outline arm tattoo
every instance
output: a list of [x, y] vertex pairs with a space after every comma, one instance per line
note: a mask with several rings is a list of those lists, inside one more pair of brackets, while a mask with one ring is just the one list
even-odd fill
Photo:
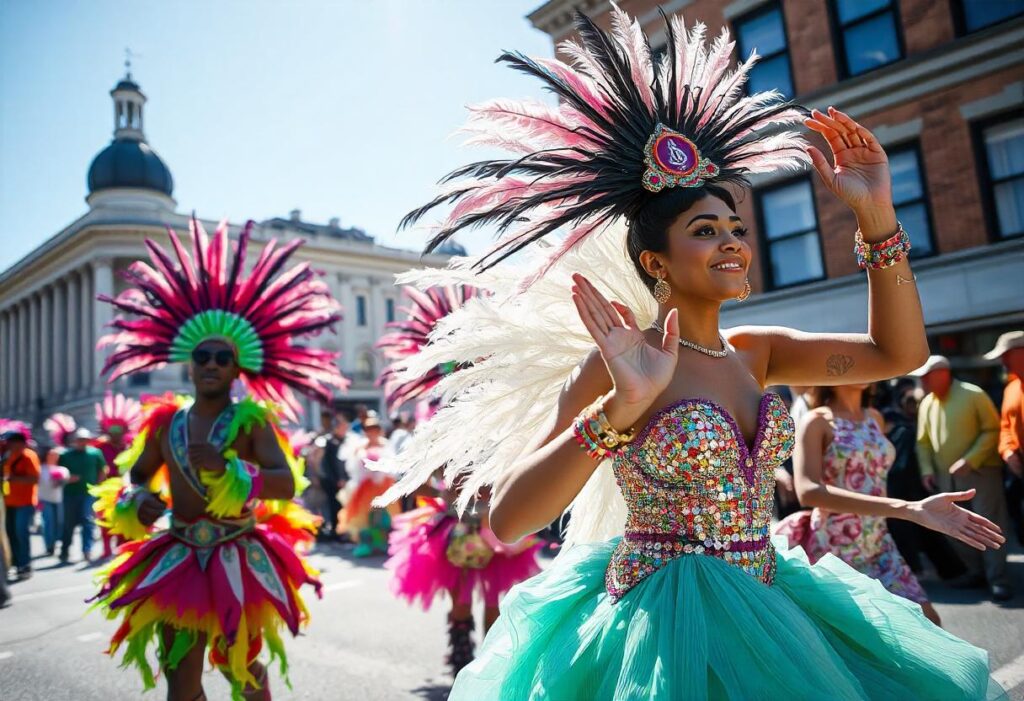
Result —
[[836, 354], [832, 354], [826, 360], [826, 369], [827, 375], [835, 377], [844, 375], [854, 366], [854, 361], [852, 357], [848, 355]]

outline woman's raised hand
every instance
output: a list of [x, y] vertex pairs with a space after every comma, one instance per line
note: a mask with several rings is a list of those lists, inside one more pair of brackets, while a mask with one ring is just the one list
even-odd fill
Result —
[[979, 550], [1000, 548], [1005, 541], [1000, 529], [996, 524], [981, 516], [959, 506], [955, 503], [970, 500], [976, 492], [972, 489], [968, 491], [944, 493], [929, 497], [913, 504], [915, 516], [914, 521], [923, 526], [958, 539]]
[[803, 123], [809, 128], [821, 134], [830, 146], [833, 156], [833, 167], [820, 150], [812, 146], [807, 149], [815, 169], [829, 189], [855, 211], [863, 211], [892, 205], [891, 180], [886, 153], [871, 132], [842, 112], [830, 106], [827, 114], [815, 109]]
[[572, 298], [581, 319], [598, 346], [614, 385], [616, 397], [626, 405], [647, 407], [670, 383], [675, 370], [679, 346], [678, 310], [672, 309], [665, 318], [665, 330], [659, 344], [653, 344], [648, 341], [630, 309], [618, 302], [609, 302], [583, 275], [575, 274], [573, 278]]

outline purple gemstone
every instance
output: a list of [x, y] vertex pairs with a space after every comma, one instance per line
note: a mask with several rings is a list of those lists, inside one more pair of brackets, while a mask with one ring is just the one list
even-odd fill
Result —
[[678, 175], [685, 175], [694, 169], [698, 162], [696, 149], [690, 141], [679, 135], [670, 133], [663, 135], [656, 140], [654, 147], [654, 157], [659, 167], [666, 172]]

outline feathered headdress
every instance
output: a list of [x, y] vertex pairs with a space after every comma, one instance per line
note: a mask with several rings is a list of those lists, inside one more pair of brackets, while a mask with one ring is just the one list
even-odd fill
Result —
[[6, 433], [19, 433], [25, 436], [26, 442], [32, 442], [31, 426], [23, 421], [3, 418], [0, 418], [0, 436]]
[[344, 389], [349, 385], [335, 364], [336, 353], [295, 344], [296, 338], [330, 328], [341, 319], [340, 307], [307, 262], [284, 271], [285, 263], [302, 242], [298, 239], [281, 246], [271, 239], [248, 274], [244, 270], [253, 221], [247, 222], [235, 246], [229, 246], [226, 222], [221, 222], [211, 240], [198, 220], [193, 217], [190, 225], [193, 253], [191, 257], [173, 230], [168, 230], [176, 261], [159, 244], [146, 239], [152, 265], [137, 260], [126, 270], [126, 277], [134, 286], [114, 298], [102, 295], [98, 298], [140, 319], [116, 318], [111, 324], [118, 332], [102, 337], [98, 345], [114, 345], [115, 351], [107, 358], [103, 373], [111, 372], [110, 381], [126, 374], [160, 367], [169, 362], [188, 362], [192, 351], [204, 341], [215, 338], [230, 343], [236, 350], [242, 377], [255, 397], [279, 403], [294, 412], [298, 407], [292, 389], [326, 402], [331, 398], [329, 387]]
[[44, 421], [43, 426], [48, 433], [52, 441], [55, 446], [64, 446], [67, 439], [77, 428], [77, 424], [74, 418], [68, 414], [60, 413], [55, 413]]
[[142, 406], [139, 401], [120, 394], [115, 395], [108, 391], [105, 395], [102, 403], [98, 402], [94, 405], [96, 418], [101, 432], [110, 435], [114, 433], [120, 433], [124, 440], [130, 443], [140, 427], [142, 419]]
[[442, 362], [421, 374], [411, 374], [405, 371], [411, 358], [422, 350], [429, 343], [429, 336], [439, 321], [461, 307], [470, 299], [479, 295], [480, 291], [475, 287], [460, 284], [434, 287], [421, 291], [412, 287], [403, 288], [411, 306], [400, 308], [408, 315], [405, 320], [390, 322], [385, 326], [391, 330], [381, 337], [376, 346], [391, 363], [383, 370], [377, 382], [377, 386], [383, 386], [389, 408], [396, 409], [407, 402], [427, 395], [443, 376], [457, 369], [455, 362]]
[[443, 177], [444, 191], [432, 201], [405, 216], [402, 226], [413, 223], [445, 202], [454, 205], [426, 247], [429, 252], [460, 230], [487, 224], [497, 225], [499, 240], [475, 261], [475, 267], [484, 270], [533, 242], [565, 226], [565, 236], [530, 281], [535, 280], [568, 250], [610, 221], [620, 217], [631, 219], [668, 187], [698, 187], [706, 183], [747, 185], [747, 174], [799, 167], [809, 162], [803, 139], [794, 132], [768, 128], [799, 122], [807, 112], [774, 91], [744, 95], [748, 72], [758, 59], [756, 53], [730, 71], [734, 43], [725, 28], [709, 47], [705, 43], [706, 26], [698, 22], [688, 33], [681, 18], [666, 19], [667, 39], [664, 56], [656, 57], [640, 25], [612, 5], [612, 32], [604, 32], [582, 13], [577, 15], [579, 42], [565, 41], [560, 48], [572, 63], [505, 52], [497, 60], [541, 80], [560, 102], [554, 107], [539, 101], [497, 100], [473, 107], [466, 127], [470, 143], [497, 146], [513, 153], [513, 158], [473, 162]]

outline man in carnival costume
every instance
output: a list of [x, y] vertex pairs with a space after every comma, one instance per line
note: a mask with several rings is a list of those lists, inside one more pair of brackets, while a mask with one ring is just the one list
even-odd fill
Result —
[[[450, 699], [533, 699], [633, 701], [656, 699], [997, 699], [1006, 695], [989, 677], [987, 653], [927, 622], [919, 608], [833, 557], [810, 564], [804, 551], [770, 539], [775, 469], [792, 453], [797, 436], [783, 400], [766, 386], [866, 383], [906, 373], [928, 354], [923, 315], [908, 257], [909, 237], [895, 217], [887, 155], [870, 131], [837, 109], [806, 111], [773, 92], [748, 94], [744, 86], [756, 55], [734, 65], [728, 30], [707, 43], [705, 25], [665, 20], [665, 52], [655, 55], [641, 26], [612, 4], [608, 32], [579, 14], [574, 39], [559, 46], [569, 62], [505, 53], [498, 60], [541, 81], [560, 102], [496, 100], [471, 109], [470, 141], [511, 150], [511, 157], [470, 162], [444, 178], [445, 192], [406, 218], [411, 223], [441, 204], [453, 204], [427, 248], [433, 248], [461, 230], [494, 223], [501, 235], [493, 249], [444, 271], [421, 271], [403, 279], [421, 288], [464, 281], [493, 293], [450, 314], [408, 365], [410, 376], [446, 361], [473, 366], [438, 380], [445, 402], [394, 461], [403, 478], [383, 499], [413, 491], [442, 464], [446, 481], [461, 486], [456, 508], [463, 511], [480, 489], [491, 486], [490, 527], [506, 543], [538, 530], [572, 507], [565, 548], [545, 571], [513, 587], [474, 661], [458, 673]], [[868, 281], [868, 333], [816, 334], [769, 325], [720, 329], [721, 304], [748, 297], [752, 248], [731, 190], [749, 186], [749, 175], [809, 165], [858, 221], [851, 245]], [[973, 497], [971, 489], [909, 502], [829, 487], [813, 494], [830, 511], [908, 519], [981, 549], [999, 547], [1004, 540], [995, 524], [956, 505]], [[527, 277], [502, 260], [526, 247], [543, 253]], [[835, 163], [786, 126], [800, 123], [824, 137]], [[562, 240], [542, 248], [557, 231]]]
[[[278, 425], [278, 404], [288, 413], [298, 407], [292, 388], [326, 402], [330, 386], [342, 389], [347, 385], [334, 363], [335, 354], [294, 344], [293, 339], [331, 327], [340, 317], [340, 309], [306, 263], [281, 272], [300, 241], [281, 246], [271, 240], [247, 275], [244, 269], [252, 222], [247, 224], [232, 250], [224, 222], [210, 240], [196, 219], [191, 223], [192, 257], [173, 231], [169, 233], [175, 259], [155, 242], [146, 240], [153, 265], [136, 261], [126, 273], [133, 286], [116, 298], [100, 298], [139, 319], [114, 319], [115, 332], [100, 342], [116, 346], [104, 369], [114, 378], [176, 362], [189, 362], [196, 398], [166, 396], [147, 400], [138, 437], [116, 462], [130, 471], [132, 487], [107, 490], [97, 506], [103, 525], [130, 539], [104, 573], [97, 605], [122, 622], [111, 642], [110, 653], [125, 645], [124, 663], [139, 667], [147, 689], [156, 683], [147, 651], [155, 643], [158, 662], [167, 678], [169, 700], [188, 701], [206, 698], [201, 684], [205, 652], [231, 683], [233, 699], [270, 699], [266, 667], [257, 658], [264, 641], [286, 675], [287, 665], [280, 631], [285, 625], [294, 636], [309, 617], [298, 590], [305, 583], [321, 589], [315, 573], [294, 550], [310, 541], [315, 523], [292, 503], [301, 468]], [[147, 532], [169, 506], [170, 527], [148, 537]], [[252, 395], [234, 403], [230, 388], [239, 377]], [[163, 496], [149, 490], [161, 472], [168, 485]]]

